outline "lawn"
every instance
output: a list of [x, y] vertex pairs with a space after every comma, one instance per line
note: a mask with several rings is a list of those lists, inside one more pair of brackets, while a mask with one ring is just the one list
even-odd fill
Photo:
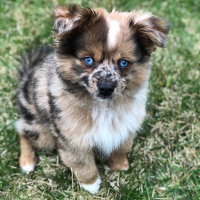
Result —
[[15, 92], [17, 87], [15, 66], [18, 65], [20, 55], [30, 48], [42, 44], [53, 43], [51, 32], [53, 21], [52, 11], [55, 6], [69, 2], [56, 0], [11, 0], [1, 0], [0, 5], [0, 200], [17, 199], [103, 199], [120, 199], [124, 200], [128, 199], [139, 200], [169, 199], [196, 200], [200, 199], [200, 71], [200, 5], [199, 0], [139, 0], [132, 1], [118, 0], [88, 1], [84, 0], [70, 1], [72, 3], [78, 3], [92, 8], [99, 7], [105, 7], [109, 10], [115, 9], [122, 11], [128, 11], [132, 9], [140, 9], [148, 11], [163, 18], [170, 24], [171, 28], [166, 49], [158, 49], [153, 55], [153, 63], [150, 85], [149, 97], [147, 107], [147, 116], [142, 128], [134, 142], [133, 149], [129, 155], [130, 169], [126, 172], [112, 172], [104, 169], [100, 160], [97, 165], [103, 179], [100, 191], [97, 195], [92, 195], [81, 189], [77, 180], [70, 171], [62, 163], [56, 152], [46, 153], [40, 151], [38, 155], [40, 160], [35, 171], [27, 175], [21, 172], [18, 165], [19, 151], [19, 138], [13, 126], [18, 117]]

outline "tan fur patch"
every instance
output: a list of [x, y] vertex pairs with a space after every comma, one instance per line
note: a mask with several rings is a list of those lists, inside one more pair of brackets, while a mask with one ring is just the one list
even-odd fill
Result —
[[19, 161], [20, 167], [26, 166], [29, 165], [35, 166], [37, 162], [37, 160], [35, 150], [32, 146], [28, 140], [27, 140], [22, 136], [20, 136], [20, 148], [21, 152]]

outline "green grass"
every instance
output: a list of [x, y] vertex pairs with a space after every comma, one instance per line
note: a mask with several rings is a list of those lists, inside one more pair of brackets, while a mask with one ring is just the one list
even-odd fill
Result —
[[171, 26], [170, 32], [166, 49], [157, 49], [153, 56], [153, 63], [148, 104], [147, 109], [148, 114], [143, 126], [134, 142], [133, 151], [129, 154], [130, 168], [127, 172], [113, 172], [101, 169], [103, 165], [99, 164], [99, 168], [103, 181], [100, 192], [94, 196], [84, 191], [80, 188], [76, 178], [72, 177], [70, 170], [63, 166], [56, 152], [49, 154], [39, 152], [40, 161], [33, 173], [26, 175], [21, 172], [18, 165], [19, 151], [19, 139], [13, 125], [18, 117], [16, 106], [16, 74], [15, 67], [18, 63], [19, 55], [23, 53], [29, 48], [45, 43], [52, 43], [51, 29], [53, 24], [52, 8], [57, 5], [63, 4], [68, 2], [54, 0], [32, 1], [12, 0], [1, 0], [0, 9], [0, 114], [0, 198], [5, 200], [10, 199], [107, 199], [146, 199], [150, 200], [157, 199], [169, 199], [196, 200], [200, 199], [200, 81], [200, 22], [199, 18], [200, 8], [199, 0], [172, 0], [164, 1], [142, 0], [138, 1], [112, 0], [94, 1], [79, 0], [70, 2], [92, 7], [106, 7], [109, 11], [113, 8], [122, 11], [134, 9], [140, 9], [148, 11], [165, 19]]

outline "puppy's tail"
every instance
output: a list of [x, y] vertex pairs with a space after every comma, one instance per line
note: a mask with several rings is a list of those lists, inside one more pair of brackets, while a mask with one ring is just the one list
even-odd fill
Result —
[[19, 81], [27, 74], [29, 70], [33, 68], [41, 62], [43, 61], [46, 56], [52, 52], [53, 52], [53, 47], [45, 45], [44, 46], [40, 46], [33, 50], [29, 50], [26, 55], [25, 55], [21, 57], [20, 65], [21, 66], [17, 67], [18, 74], [17, 75]]

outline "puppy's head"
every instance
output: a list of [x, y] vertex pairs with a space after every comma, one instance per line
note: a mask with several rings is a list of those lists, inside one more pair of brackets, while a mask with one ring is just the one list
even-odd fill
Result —
[[63, 81], [68, 91], [77, 95], [82, 94], [88, 95], [100, 100], [106, 100], [118, 98], [120, 96], [128, 97], [132, 96], [148, 81], [150, 72], [150, 60], [152, 52], [158, 47], [165, 47], [167, 35], [170, 29], [163, 20], [148, 13], [140, 11], [126, 12], [127, 13], [113, 11], [110, 13], [103, 9], [95, 9], [93, 10], [79, 6], [72, 5], [59, 7], [55, 11], [55, 17], [56, 57], [58, 65], [57, 72]]

